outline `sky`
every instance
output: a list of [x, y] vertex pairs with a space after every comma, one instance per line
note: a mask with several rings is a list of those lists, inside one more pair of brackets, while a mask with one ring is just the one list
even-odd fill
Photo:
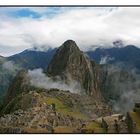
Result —
[[0, 7], [0, 55], [5, 56], [9, 56], [23, 51], [23, 50], [35, 47], [45, 47], [46, 49], [50, 47], [54, 48], [59, 46], [65, 41], [69, 39], [75, 40], [81, 50], [85, 51], [87, 50], [96, 48], [98, 46], [108, 47], [112, 47], [112, 42], [118, 40], [122, 40], [125, 45], [132, 44], [140, 47], [140, 7]]

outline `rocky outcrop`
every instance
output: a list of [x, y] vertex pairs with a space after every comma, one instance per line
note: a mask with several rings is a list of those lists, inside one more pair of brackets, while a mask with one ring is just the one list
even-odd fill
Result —
[[28, 73], [24, 70], [21, 70], [16, 76], [11, 83], [8, 89], [8, 91], [4, 99], [4, 104], [7, 104], [8, 103], [14, 98], [18, 95], [22, 93], [20, 92], [28, 91], [29, 85], [29, 79], [26, 74]]
[[[9, 114], [5, 115], [0, 118], [0, 123], [2, 127], [0, 127], [0, 129], [4, 130], [4, 128], [8, 128], [7, 133], [28, 133], [28, 131], [25, 131], [25, 128], [29, 129], [31, 129], [29, 128], [38, 130], [41, 129], [46, 130], [46, 133], [53, 133], [53, 128], [57, 127], [58, 126], [64, 126], [75, 127], [79, 127], [84, 123], [83, 120], [73, 118], [72, 116], [66, 115], [61, 114], [52, 110], [50, 105], [41, 105], [43, 106], [39, 107], [30, 108], [25, 111], [24, 111], [20, 109], [16, 111], [11, 114]], [[10, 130], [9, 126], [12, 126]], [[16, 129], [19, 128], [21, 129]]]
[[47, 72], [48, 75], [53, 77], [58, 76], [60, 76], [62, 80], [66, 81], [66, 83], [72, 82], [74, 80], [80, 83], [81, 85], [84, 89], [86, 93], [86, 94], [95, 96], [95, 97], [99, 96], [99, 92], [100, 74], [100, 69], [98, 65], [94, 62], [89, 60], [87, 56], [82, 52], [80, 50], [75, 42], [71, 40], [67, 40], [69, 41], [64, 42], [64, 44], [58, 48], [55, 55], [54, 56], [48, 67]]
[[[82, 113], [78, 112], [78, 106], [76, 110], [72, 103], [71, 106], [68, 102], [64, 102], [63, 99], [64, 97], [66, 100], [67, 96], [65, 95], [61, 96], [63, 97], [58, 96], [60, 91], [58, 90], [53, 90], [49, 91], [45, 91], [41, 93], [37, 93], [36, 91], [31, 91], [28, 93], [23, 93], [17, 101], [13, 103], [12, 104], [13, 100], [9, 103], [12, 108], [9, 113], [10, 114], [3, 114], [0, 118], [0, 125], [1, 123], [0, 132], [3, 133], [32, 133], [27, 131], [30, 129], [36, 129], [38, 134], [40, 129], [45, 131], [45, 133], [53, 133], [53, 129], [58, 126], [73, 127], [77, 128], [81, 126], [85, 121], [82, 116], [84, 116]], [[6, 111], [10, 110], [8, 109], [8, 104], [5, 108]], [[54, 96], [55, 92], [57, 94]]]
[[[31, 133], [33, 132], [31, 131], [36, 130], [36, 134], [40, 132], [40, 130], [44, 132], [45, 133], [56, 133], [52, 131], [57, 128], [56, 134], [58, 132], [59, 132], [61, 128], [58, 127], [69, 127], [70, 129], [74, 128], [71, 133], [75, 133], [75, 132], [79, 133], [82, 131], [78, 130], [82, 127], [82, 125], [86, 123], [91, 119], [103, 116], [109, 115], [111, 112], [110, 108], [105, 104], [98, 102], [97, 102], [87, 95], [80, 95], [72, 93], [68, 91], [63, 91], [56, 89], [45, 90], [41, 89], [34, 89], [33, 91], [25, 92], [25, 91], [18, 95], [12, 100], [3, 108], [2, 113], [0, 119], [0, 125], [1, 123], [0, 132], [3, 133]], [[66, 131], [62, 129], [62, 132]]]

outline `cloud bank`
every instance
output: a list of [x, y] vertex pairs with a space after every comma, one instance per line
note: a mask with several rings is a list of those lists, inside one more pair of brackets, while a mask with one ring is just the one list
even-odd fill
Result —
[[78, 94], [82, 92], [82, 89], [79, 83], [75, 81], [71, 81], [69, 84], [65, 84], [64, 80], [63, 82], [58, 76], [56, 80], [55, 78], [55, 81], [53, 80], [49, 77], [44, 74], [42, 69], [33, 69], [35, 70], [30, 70], [28, 71], [28, 75], [30, 78], [30, 84], [33, 86], [46, 89], [50, 89], [54, 88], [66, 91], [68, 91], [68, 90], [73, 93], [77, 93]]
[[9, 15], [7, 11], [14, 11], [14, 9], [7, 9], [0, 12], [2, 13], [0, 17], [1, 20], [0, 25], [0, 54], [7, 56], [25, 50], [23, 49], [31, 48], [35, 46], [40, 46], [45, 45], [46, 47], [50, 46], [54, 48], [60, 46], [64, 41], [68, 39], [72, 39], [76, 41], [79, 46], [81, 50], [86, 50], [94, 48], [94, 46], [98, 45], [103, 46], [110, 47], [113, 41], [118, 40], [123, 40], [124, 44], [132, 44], [140, 46], [140, 40], [139, 42], [140, 34], [140, 7], [123, 7], [115, 8], [117, 7], [107, 8], [103, 7], [75, 8], [66, 8], [63, 7], [58, 9], [32, 8], [26, 8], [32, 12], [39, 14], [39, 18], [33, 18], [33, 15], [29, 16], [20, 17], [20, 14], [17, 19], [13, 16]]

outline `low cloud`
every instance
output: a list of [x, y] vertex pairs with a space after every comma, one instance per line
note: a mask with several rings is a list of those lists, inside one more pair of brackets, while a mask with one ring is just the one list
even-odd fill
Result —
[[127, 90], [125, 90], [123, 91], [121, 96], [120, 97], [118, 102], [115, 102], [113, 106], [114, 110], [119, 112], [126, 113], [129, 111], [132, 111], [134, 107], [134, 105], [136, 102], [140, 102], [140, 97], [139, 93], [135, 90], [130, 89], [129, 91]]
[[30, 70], [28, 71], [28, 75], [30, 78], [30, 84], [33, 86], [46, 89], [56, 88], [62, 90], [66, 91], [68, 90], [73, 93], [77, 93], [77, 94], [81, 93], [82, 89], [79, 83], [75, 81], [72, 81], [68, 84], [67, 84], [63, 81], [59, 78], [61, 77], [56, 77], [54, 81], [53, 79], [49, 77], [44, 74], [42, 69], [33, 69], [35, 70]]
[[17, 72], [15, 71], [19, 68], [14, 64], [15, 63], [11, 61], [7, 61], [2, 64], [2, 68], [3, 70], [9, 72], [7, 73], [12, 73]]
[[101, 58], [101, 59], [99, 63], [100, 64], [106, 64], [110, 61], [114, 59], [115, 58], [113, 58], [109, 56], [104, 56], [102, 57]]

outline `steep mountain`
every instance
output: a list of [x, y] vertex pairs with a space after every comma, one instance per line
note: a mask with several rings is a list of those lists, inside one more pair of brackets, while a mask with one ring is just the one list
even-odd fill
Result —
[[22, 93], [20, 92], [28, 91], [29, 79], [26, 74], [27, 72], [24, 70], [20, 70], [22, 71], [19, 71], [17, 75], [15, 77], [12, 82], [11, 82], [6, 95], [4, 99], [4, 103], [5, 105], [7, 104], [13, 99], [20, 94]]
[[5, 94], [7, 91], [9, 85], [12, 80], [16, 74], [16, 69], [13, 68], [12, 62], [8, 61], [7, 58], [3, 57], [1, 57], [0, 60], [0, 97], [4, 95], [5, 95]]
[[70, 40], [69, 40], [65, 42], [64, 41], [63, 45], [59, 47], [54, 56], [52, 60], [48, 66], [47, 73], [46, 71], [47, 75], [54, 77], [59, 76], [60, 76], [62, 80], [66, 81], [66, 83], [72, 82], [74, 80], [80, 83], [81, 85], [84, 89], [86, 93], [86, 94], [100, 97], [99, 89], [100, 79], [100, 68], [94, 61], [90, 61], [84, 54], [85, 53], [81, 52], [77, 45], [74, 41]]

